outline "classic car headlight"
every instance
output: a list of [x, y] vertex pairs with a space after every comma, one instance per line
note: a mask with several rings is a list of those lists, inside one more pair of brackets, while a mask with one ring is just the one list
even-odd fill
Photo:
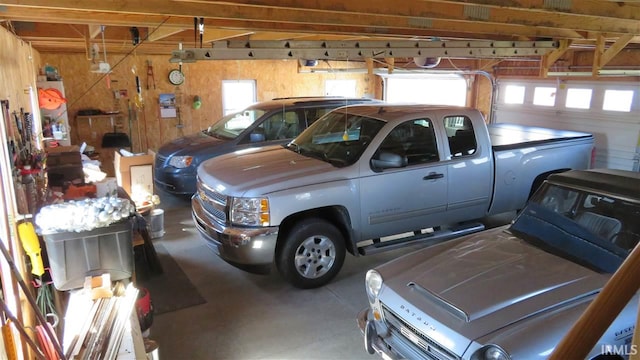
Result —
[[511, 360], [511, 357], [502, 349], [496, 345], [488, 345], [481, 348], [474, 353], [471, 358], [474, 360]]
[[184, 168], [188, 167], [192, 164], [193, 158], [192, 156], [175, 156], [170, 159], [169, 164], [171, 166], [178, 168]]
[[366, 273], [365, 282], [366, 290], [369, 301], [372, 304], [376, 303], [377, 297], [383, 284], [383, 280], [380, 274], [375, 270], [370, 270]]
[[236, 225], [249, 226], [269, 226], [270, 222], [269, 203], [267, 198], [233, 198], [231, 205], [231, 222]]

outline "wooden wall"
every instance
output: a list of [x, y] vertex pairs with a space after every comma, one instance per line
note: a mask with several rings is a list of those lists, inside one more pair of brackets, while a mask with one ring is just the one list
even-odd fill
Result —
[[[367, 89], [363, 74], [314, 74], [298, 73], [298, 62], [291, 60], [254, 60], [202, 61], [195, 63], [183, 64], [182, 70], [186, 77], [185, 83], [177, 87], [169, 83], [168, 74], [171, 69], [178, 68], [178, 64], [168, 63], [169, 56], [106, 55], [113, 71], [108, 77], [90, 71], [91, 63], [84, 54], [42, 54], [41, 65], [47, 63], [58, 68], [64, 82], [71, 124], [78, 110], [87, 108], [120, 111], [127, 123], [131, 119], [133, 151], [142, 152], [148, 149], [156, 150], [164, 143], [181, 136], [192, 133], [207, 127], [222, 116], [222, 101], [221, 86], [222, 80], [256, 79], [258, 102], [278, 97], [297, 96], [319, 96], [324, 94], [324, 79], [357, 79], [357, 96], [363, 96]], [[161, 93], [175, 93], [181, 118], [160, 118], [158, 100]], [[136, 108], [134, 100], [136, 93], [136, 73], [142, 85], [143, 108]], [[84, 141], [93, 146], [99, 139], [79, 139], [77, 130], [71, 139], [75, 145]], [[193, 98], [197, 94], [202, 100], [202, 107], [196, 111], [192, 107]], [[114, 94], [115, 90], [126, 90], [128, 97], [116, 100]], [[147, 60], [151, 62], [153, 70], [153, 80], [148, 74]], [[123, 129], [128, 132], [128, 123]], [[132, 108], [131, 117], [128, 110]]]
[[29, 92], [31, 86], [35, 92], [36, 70], [37, 64], [40, 64], [40, 54], [31, 48], [29, 44], [21, 40], [8, 31], [5, 27], [0, 27], [0, 69], [0, 99], [9, 100], [10, 111], [20, 111], [21, 107], [26, 112], [33, 112], [30, 99]]
[[[40, 55], [37, 51], [32, 50], [28, 43], [23, 42], [3, 27], [0, 28], [0, 100], [9, 100], [9, 112], [18, 111], [23, 108], [25, 112], [33, 113], [29, 91], [30, 86], [35, 92], [36, 73], [34, 69], [34, 64], [38, 63]], [[3, 194], [0, 198], [0, 240], [10, 253], [22, 279], [28, 283], [30, 277], [24, 261], [25, 255], [17, 236], [16, 221], [17, 210], [15, 206], [15, 200], [13, 184], [10, 174], [13, 167], [5, 162], [4, 156], [0, 161], [3, 176], [0, 176]], [[24, 293], [18, 290], [16, 277], [11, 272], [3, 256], [0, 256], [0, 280], [2, 281], [3, 299], [8, 305], [15, 316], [26, 326], [34, 326], [34, 313], [26, 300]], [[35, 354], [30, 353], [23, 338], [18, 337], [18, 356], [24, 355], [20, 358], [35, 358]], [[11, 131], [2, 126], [6, 133], [0, 131], [4, 149], [0, 153], [6, 154], [6, 137]], [[7, 120], [7, 124], [15, 129], [15, 121]], [[14, 336], [19, 336], [14, 330]]]

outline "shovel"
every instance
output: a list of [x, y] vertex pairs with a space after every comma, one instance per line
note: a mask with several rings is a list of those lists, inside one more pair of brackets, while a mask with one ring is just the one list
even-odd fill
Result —
[[111, 117], [111, 124], [113, 128], [113, 132], [109, 132], [104, 134], [102, 139], [102, 143], [101, 148], [116, 148], [131, 147], [130, 137], [125, 133], [118, 132], [114, 123], [113, 117]]

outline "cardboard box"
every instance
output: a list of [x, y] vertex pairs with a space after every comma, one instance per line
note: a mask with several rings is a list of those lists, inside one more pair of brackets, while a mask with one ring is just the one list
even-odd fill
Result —
[[153, 194], [153, 166], [155, 158], [155, 153], [150, 150], [145, 154], [136, 154], [133, 156], [123, 156], [117, 150], [114, 155], [114, 166], [116, 178], [118, 186], [122, 187], [129, 195], [134, 202], [138, 203], [150, 198]]
[[79, 153], [81, 151], [80, 150], [79, 146], [75, 145], [70, 145], [72, 146], [67, 146], [47, 147], [45, 150], [48, 154], [66, 152], [75, 152]]
[[96, 197], [117, 196], [118, 187], [116, 177], [108, 177], [100, 181], [95, 183], [96, 187]]
[[80, 148], [75, 145], [70, 146], [61, 146], [45, 148], [46, 154], [46, 169], [49, 187], [65, 187], [72, 182], [78, 184], [84, 182], [84, 176], [83, 167], [81, 159]]

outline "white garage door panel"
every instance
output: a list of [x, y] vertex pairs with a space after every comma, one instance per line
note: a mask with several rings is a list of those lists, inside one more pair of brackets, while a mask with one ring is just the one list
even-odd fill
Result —
[[[638, 160], [640, 156], [639, 142], [640, 138], [640, 84], [620, 83], [603, 83], [591, 84], [583, 82], [570, 82], [511, 81], [499, 83], [500, 92], [495, 107], [494, 122], [507, 122], [561, 129], [566, 129], [593, 133], [595, 137], [596, 157], [594, 167], [603, 167], [638, 171]], [[602, 110], [603, 99], [606, 89], [627, 90], [634, 90], [634, 98], [629, 112], [609, 111]], [[577, 87], [584, 88], [591, 88], [593, 91], [590, 109], [572, 109], [564, 107], [566, 96], [566, 89]], [[542, 87], [555, 86], [557, 90], [555, 106], [539, 106], [533, 105], [533, 94], [535, 87]], [[504, 104], [506, 85], [521, 85], [526, 87], [526, 93], [523, 104]]]

